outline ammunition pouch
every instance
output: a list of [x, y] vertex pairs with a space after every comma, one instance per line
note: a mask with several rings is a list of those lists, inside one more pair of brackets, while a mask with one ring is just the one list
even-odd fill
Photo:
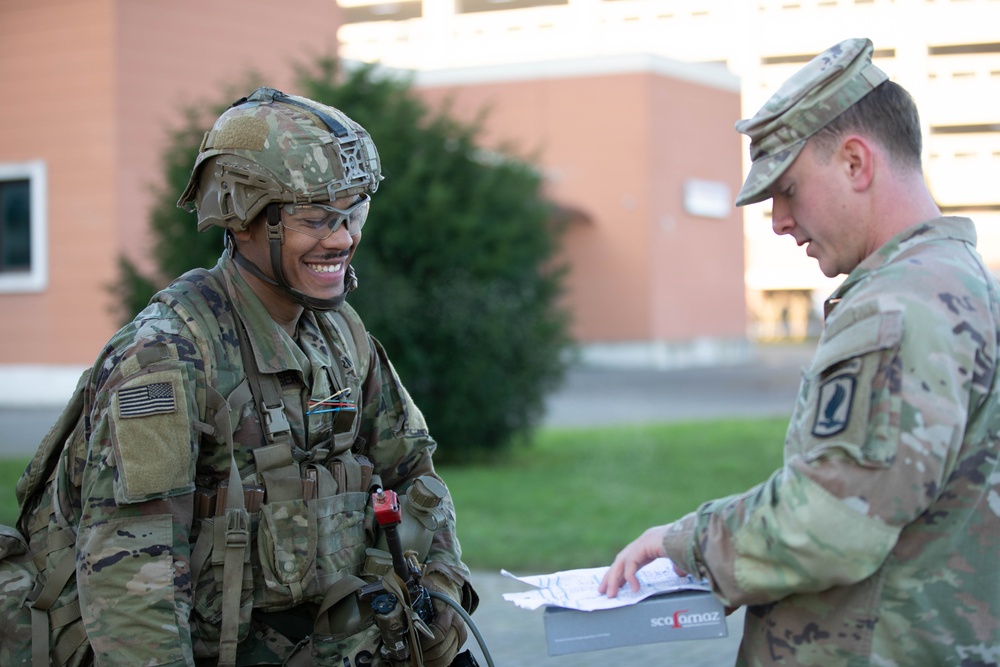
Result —
[[[320, 608], [342, 581], [355, 579], [365, 560], [367, 545], [372, 542], [374, 518], [370, 509], [368, 488], [373, 482], [372, 465], [366, 458], [346, 452], [324, 465], [312, 460], [297, 463], [290, 457], [278, 456], [275, 449], [267, 451], [257, 458], [256, 472], [243, 483], [243, 503], [247, 512], [249, 543], [241, 560], [241, 578], [233, 584], [240, 589], [236, 642], [244, 640], [251, 627], [252, 615], [295, 642], [297, 631], [287, 635], [275, 619], [282, 611], [297, 607]], [[230, 585], [226, 581], [226, 555], [232, 548], [232, 529], [226, 507], [230, 490], [225, 482], [213, 490], [199, 485], [195, 502], [199, 526], [192, 557], [192, 573], [196, 575], [194, 593], [196, 655], [216, 655], [225, 616], [224, 593]], [[345, 643], [341, 623], [328, 628], [336, 643]], [[324, 639], [323, 646], [309, 650], [330, 651], [330, 642]], [[272, 500], [271, 488], [276, 489], [277, 500]], [[264, 485], [253, 484], [253, 480], [265, 481]]]

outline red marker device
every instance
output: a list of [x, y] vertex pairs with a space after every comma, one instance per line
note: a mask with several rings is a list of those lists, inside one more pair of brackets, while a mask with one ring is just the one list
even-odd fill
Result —
[[397, 494], [391, 490], [380, 489], [372, 494], [372, 502], [376, 520], [386, 536], [386, 543], [392, 558], [393, 568], [402, 581], [408, 585], [411, 580], [411, 575], [405, 561], [397, 528], [402, 519], [400, 506]]

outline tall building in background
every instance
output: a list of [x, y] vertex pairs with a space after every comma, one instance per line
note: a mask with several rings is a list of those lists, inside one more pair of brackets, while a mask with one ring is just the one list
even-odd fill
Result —
[[[345, 22], [338, 32], [341, 57], [418, 71], [417, 82], [446, 70], [485, 68], [636, 54], [654, 54], [687, 63], [718, 66], [739, 77], [744, 118], [752, 115], [788, 76], [819, 52], [844, 38], [867, 36], [875, 43], [875, 63], [913, 94], [921, 111], [925, 137], [924, 168], [933, 192], [945, 214], [969, 215], [977, 223], [980, 250], [990, 267], [1000, 269], [1000, 37], [1000, 0], [399, 0], [340, 0]], [[778, 238], [771, 232], [769, 202], [747, 207], [743, 214], [745, 245], [745, 281], [751, 338], [796, 337], [819, 331], [815, 307], [842, 279], [825, 279], [816, 265], [788, 238]], [[742, 169], [749, 169], [745, 142]]]

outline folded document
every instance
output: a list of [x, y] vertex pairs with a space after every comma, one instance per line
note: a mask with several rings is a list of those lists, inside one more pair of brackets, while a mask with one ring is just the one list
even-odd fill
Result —
[[522, 577], [516, 576], [505, 570], [501, 570], [503, 575], [532, 586], [537, 590], [504, 594], [503, 598], [525, 609], [535, 609], [545, 606], [551, 606], [586, 611], [609, 609], [632, 605], [650, 596], [680, 591], [710, 591], [707, 580], [695, 579], [689, 575], [681, 577], [675, 573], [672, 561], [667, 558], [660, 558], [640, 569], [636, 576], [641, 585], [638, 592], [633, 592], [627, 583], [614, 599], [598, 593], [598, 587], [609, 567], [590, 568], [564, 571], [548, 574]]

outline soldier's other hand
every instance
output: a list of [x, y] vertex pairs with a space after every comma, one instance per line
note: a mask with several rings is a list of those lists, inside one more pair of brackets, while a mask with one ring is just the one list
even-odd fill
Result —
[[[429, 625], [434, 637], [421, 637], [424, 667], [448, 667], [468, 637], [468, 630], [464, 621], [451, 606], [440, 600], [434, 599], [433, 603], [436, 613], [436, 619]], [[440, 571], [427, 572], [421, 580], [422, 585], [428, 589], [445, 595], [458, 603], [462, 602], [462, 586]]]
[[640, 585], [635, 573], [647, 564], [658, 558], [666, 556], [663, 546], [663, 540], [669, 527], [665, 525], [648, 528], [643, 534], [619, 552], [603, 579], [599, 587], [599, 593], [605, 594], [610, 598], [615, 598], [622, 586], [627, 582], [633, 592], [638, 592]]

